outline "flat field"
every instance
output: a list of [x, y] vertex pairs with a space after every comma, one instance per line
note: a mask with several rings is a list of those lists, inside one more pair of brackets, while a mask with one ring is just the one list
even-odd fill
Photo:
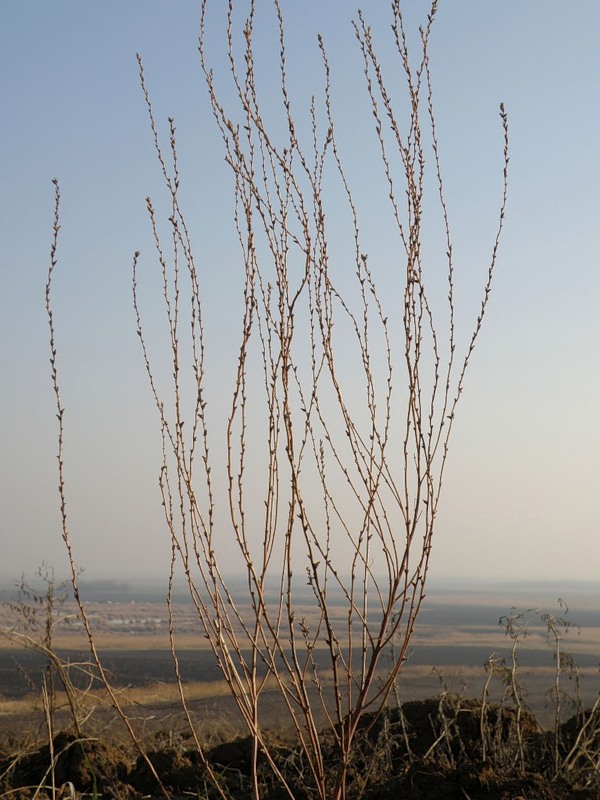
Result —
[[[428, 698], [446, 689], [470, 697], [480, 697], [486, 677], [484, 665], [492, 654], [510, 664], [512, 641], [498, 621], [513, 608], [527, 613], [528, 628], [518, 645], [519, 679], [527, 691], [527, 702], [543, 724], [550, 724], [553, 712], [547, 696], [556, 675], [555, 655], [541, 615], [547, 612], [565, 615], [556, 605], [556, 588], [542, 585], [525, 590], [514, 587], [468, 590], [455, 587], [433, 588], [425, 601], [412, 644], [411, 656], [403, 668], [397, 685], [402, 701]], [[95, 632], [96, 646], [124, 701], [149, 719], [181, 714], [169, 641], [167, 607], [160, 587], [131, 583], [89, 588], [87, 610]], [[213, 720], [237, 730], [239, 723], [235, 708], [206, 640], [201, 636], [194, 606], [180, 593], [173, 607], [177, 634], [175, 642], [185, 694], [195, 714], [210, 724]], [[600, 660], [600, 603], [593, 587], [560, 587], [561, 592], [572, 600], [566, 619], [573, 621], [560, 644], [577, 665], [583, 703], [591, 704], [597, 695], [599, 685], [598, 664]], [[37, 706], [45, 661], [43, 656], [31, 649], [16, 646], [14, 640], [0, 636], [0, 712], [5, 726], [29, 724]], [[89, 648], [73, 601], [66, 601], [60, 612], [67, 619], [55, 627], [52, 645], [62, 659], [71, 663], [89, 662]], [[279, 728], [283, 718], [277, 691], [268, 687], [264, 694], [264, 709], [273, 728]], [[15, 617], [8, 604], [10, 590], [4, 589], [1, 625], [15, 625]], [[574, 696], [576, 688], [575, 676], [563, 675], [564, 689]], [[100, 689], [94, 688], [91, 701], [100, 709], [107, 702]], [[328, 685], [327, 652], [322, 645], [323, 683]], [[307, 594], [305, 614], [308, 621], [314, 613]], [[497, 682], [491, 686], [497, 699], [502, 692], [502, 686]], [[339, 597], [340, 619], [347, 614]], [[84, 688], [86, 678], [73, 678]], [[386, 669], [385, 657], [380, 667]]]

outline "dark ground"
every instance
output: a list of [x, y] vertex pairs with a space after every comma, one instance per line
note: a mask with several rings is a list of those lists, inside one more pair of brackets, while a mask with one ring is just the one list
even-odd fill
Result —
[[[555, 752], [553, 735], [540, 729], [532, 715], [524, 711], [519, 720], [514, 711], [489, 705], [482, 715], [481, 702], [448, 696], [404, 703], [402, 717], [396, 708], [381, 719], [366, 715], [357, 735], [357, 741], [347, 780], [349, 800], [395, 800], [399, 798], [427, 800], [599, 800], [600, 718], [589, 719], [585, 736], [577, 738], [585, 719], [572, 720], [560, 728], [558, 748]], [[78, 793], [108, 800], [136, 800], [160, 798], [207, 800], [221, 796], [233, 800], [251, 800], [252, 742], [248, 737], [206, 745], [204, 764], [189, 733], [166, 730], [144, 733], [145, 759], [127, 742], [104, 730], [104, 736], [79, 739], [69, 732], [61, 732], [52, 740], [55, 760], [54, 781], [57, 788], [71, 782]], [[35, 747], [5, 733], [0, 740], [0, 798], [23, 800], [50, 798], [49, 784], [51, 755], [48, 744]], [[305, 756], [289, 742], [273, 734], [266, 737], [268, 748], [296, 800], [311, 800], [316, 796]], [[274, 800], [289, 798], [267, 765], [265, 757], [259, 755], [258, 772], [261, 799]], [[321, 737], [329, 796], [333, 796], [333, 789], [339, 765], [332, 730]], [[224, 794], [219, 796], [209, 775], [211, 769]], [[150, 766], [154, 768], [163, 785], [163, 794]]]

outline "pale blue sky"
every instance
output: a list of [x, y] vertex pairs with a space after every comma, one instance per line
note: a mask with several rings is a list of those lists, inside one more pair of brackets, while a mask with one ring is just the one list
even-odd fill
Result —
[[[160, 574], [167, 546], [157, 486], [160, 441], [135, 333], [129, 286], [132, 253], [139, 248], [153, 264], [144, 198], [161, 190], [137, 74], [135, 51], [141, 52], [158, 119], [175, 116], [179, 134], [184, 203], [212, 299], [207, 311], [213, 341], [216, 394], [230, 377], [218, 354], [236, 336], [221, 311], [240, 299], [238, 248], [227, 226], [231, 204], [231, 183], [206, 98], [197, 55], [198, 3], [185, 0], [106, 0], [102, 2], [6, 0], [0, 6], [0, 91], [2, 110], [0, 297], [1, 527], [3, 574], [31, 573], [43, 558], [62, 567], [55, 468], [55, 417], [49, 378], [47, 328], [43, 302], [53, 207], [51, 177], [59, 177], [63, 195], [60, 264], [55, 286], [55, 307], [67, 440], [65, 454], [75, 555], [90, 574]], [[469, 276], [485, 268], [498, 203], [501, 139], [497, 108], [503, 99], [511, 121], [511, 168], [509, 208], [493, 299], [459, 410], [438, 526], [432, 574], [477, 579], [597, 578], [600, 573], [600, 538], [596, 516], [600, 475], [600, 47], [600, 4], [596, 1], [442, 0], [430, 47], [440, 139], [458, 262]], [[322, 30], [330, 52], [338, 128], [366, 212], [378, 216], [377, 196], [369, 194], [371, 164], [365, 156], [364, 133], [369, 114], [350, 20], [356, 6], [347, 0], [286, 0], [289, 46], [288, 65], [299, 108], [321, 85], [315, 33]], [[363, 9], [382, 36], [387, 22], [388, 2], [370, 0]], [[424, 19], [428, 2], [405, 1], [408, 27]], [[267, 30], [258, 34], [266, 63], [275, 45]], [[210, 46], [216, 71], [223, 63], [218, 36]], [[145, 298], [150, 323], [156, 302], [149, 293]]]

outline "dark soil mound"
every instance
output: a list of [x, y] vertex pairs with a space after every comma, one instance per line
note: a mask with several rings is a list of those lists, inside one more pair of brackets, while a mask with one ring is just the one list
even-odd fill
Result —
[[[556, 743], [554, 736], [541, 730], [532, 715], [496, 706], [482, 707], [480, 702], [444, 696], [421, 702], [411, 702], [380, 715], [363, 715], [355, 732], [355, 749], [345, 777], [349, 796], [368, 800], [515, 800], [520, 797], [529, 800], [600, 800], [600, 778], [597, 767], [600, 736], [598, 720], [584, 715], [564, 723]], [[136, 800], [168, 796], [174, 800], [190, 796], [203, 800], [221, 797], [214, 784], [231, 800], [251, 800], [254, 762], [262, 796], [265, 800], [290, 800], [277, 775], [278, 770], [297, 800], [312, 800], [316, 795], [311, 786], [311, 775], [303, 752], [269, 735], [266, 740], [270, 756], [255, 751], [250, 736], [219, 744], [200, 754], [185, 737], [167, 746], [149, 748], [143, 757], [129, 748], [94, 739], [80, 739], [62, 732], [53, 740], [54, 787], [68, 786], [61, 797], [71, 797], [70, 783], [77, 792], [108, 800]], [[0, 796], [28, 800], [36, 793], [39, 800], [51, 797], [51, 751], [47, 744], [31, 752], [12, 753], [0, 752]], [[327, 784], [333, 789], [340, 767], [336, 738], [342, 730], [325, 732], [322, 739]], [[577, 750], [583, 729], [587, 748]], [[347, 719], [343, 726], [350, 728], [353, 720]]]
[[0, 762], [1, 787], [3, 792], [13, 789], [24, 789], [13, 794], [13, 798], [31, 798], [35, 789], [39, 786], [49, 786], [52, 782], [52, 774], [51, 765], [54, 760], [54, 785], [60, 787], [70, 781], [79, 792], [99, 795], [105, 797], [128, 797], [127, 793], [119, 795], [110, 793], [114, 787], [122, 787], [127, 781], [129, 770], [129, 762], [123, 751], [111, 743], [78, 738], [62, 731], [53, 739], [52, 754], [49, 745], [44, 745], [33, 752], [24, 754], [20, 757], [2, 755]]

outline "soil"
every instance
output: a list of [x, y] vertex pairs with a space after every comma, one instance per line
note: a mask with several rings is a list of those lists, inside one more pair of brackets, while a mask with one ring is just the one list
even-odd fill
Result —
[[[482, 716], [480, 701], [442, 697], [410, 702], [381, 716], [364, 715], [357, 730], [355, 751], [347, 773], [348, 798], [366, 800], [543, 800], [600, 800], [600, 777], [593, 763], [600, 749], [600, 730], [596, 720], [587, 741], [587, 752], [568, 770], [556, 775], [554, 736], [540, 729], [534, 717], [524, 711], [519, 717], [511, 710], [489, 705]], [[69, 731], [59, 732], [52, 741], [52, 753], [48, 744], [34, 746], [5, 732], [0, 738], [0, 797], [15, 800], [52, 798], [50, 763], [55, 762], [53, 779], [57, 798], [88, 797], [110, 800], [152, 800], [159, 798], [209, 800], [219, 797], [234, 800], [251, 800], [253, 747], [249, 736], [206, 745], [204, 762], [190, 733], [149, 733], [144, 742], [145, 756], [107, 731], [102, 737], [78, 738]], [[295, 800], [313, 800], [316, 796], [305, 757], [298, 747], [274, 734], [265, 736], [271, 757], [287, 781]], [[259, 754], [257, 770], [261, 799], [278, 800], [291, 797], [278, 782], [264, 755]], [[331, 797], [339, 767], [335, 738], [344, 732], [339, 728], [325, 732], [321, 740]], [[562, 761], [575, 743], [583, 721], [570, 720], [560, 730], [558, 755]]]

